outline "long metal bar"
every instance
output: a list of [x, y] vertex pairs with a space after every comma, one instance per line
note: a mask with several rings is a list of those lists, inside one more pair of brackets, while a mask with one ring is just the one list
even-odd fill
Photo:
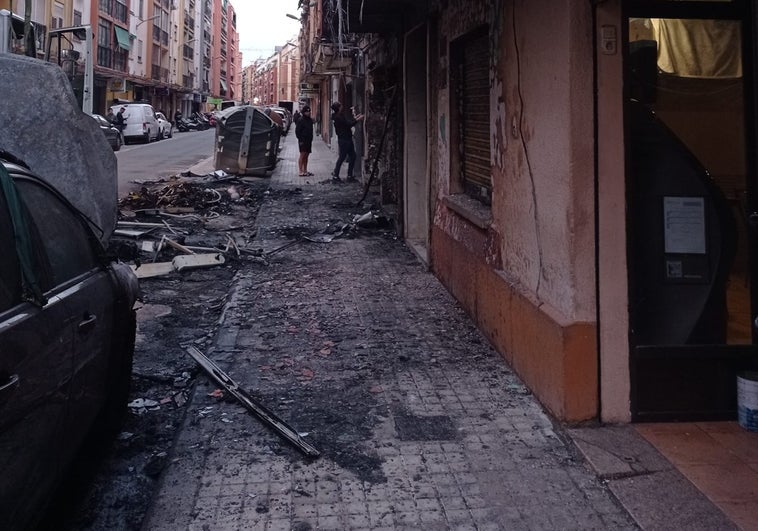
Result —
[[321, 454], [317, 449], [302, 439], [297, 431], [264, 406], [260, 404], [225, 373], [209, 358], [193, 346], [189, 346], [185, 349], [211, 377], [231, 394], [251, 412], [309, 457], [317, 457]]

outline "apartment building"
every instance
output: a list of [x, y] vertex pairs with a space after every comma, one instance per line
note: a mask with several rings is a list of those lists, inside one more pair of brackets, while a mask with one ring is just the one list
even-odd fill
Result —
[[[93, 90], [94, 112], [105, 113], [107, 108], [118, 101], [146, 101], [170, 117], [175, 111], [188, 112], [211, 110], [214, 101], [225, 99], [241, 100], [241, 60], [234, 8], [228, 0], [33, 0], [31, 18], [38, 29], [37, 55], [43, 57], [46, 33], [51, 29], [77, 25], [89, 25], [94, 33], [92, 56], [94, 67]], [[25, 0], [0, 0], [0, 9], [7, 9], [23, 17]], [[81, 53], [73, 69], [80, 68], [84, 59]], [[72, 43], [73, 48], [83, 48], [83, 43]]]

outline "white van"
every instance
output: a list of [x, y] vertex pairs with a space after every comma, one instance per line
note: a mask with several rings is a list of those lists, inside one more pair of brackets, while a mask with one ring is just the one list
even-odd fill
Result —
[[154, 109], [150, 104], [140, 103], [121, 103], [110, 107], [115, 116], [121, 108], [125, 108], [124, 115], [126, 122], [123, 132], [124, 141], [137, 140], [147, 142], [160, 139], [160, 130]]

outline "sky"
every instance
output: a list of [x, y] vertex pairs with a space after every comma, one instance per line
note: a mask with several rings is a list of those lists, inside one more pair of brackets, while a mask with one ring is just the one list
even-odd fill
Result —
[[299, 17], [298, 0], [230, 0], [237, 15], [237, 28], [239, 35], [239, 48], [243, 55], [243, 66], [247, 66], [258, 57], [266, 58], [273, 54], [275, 46], [281, 46], [298, 35], [300, 27], [300, 21], [285, 17], [288, 13]]

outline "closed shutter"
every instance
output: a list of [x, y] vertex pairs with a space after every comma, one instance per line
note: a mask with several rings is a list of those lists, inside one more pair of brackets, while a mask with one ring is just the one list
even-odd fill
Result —
[[482, 32], [464, 44], [463, 51], [463, 69], [461, 82], [462, 112], [462, 133], [461, 137], [463, 142], [462, 167], [463, 178], [466, 183], [491, 189], [489, 110], [489, 67], [488, 36], [486, 32]]

